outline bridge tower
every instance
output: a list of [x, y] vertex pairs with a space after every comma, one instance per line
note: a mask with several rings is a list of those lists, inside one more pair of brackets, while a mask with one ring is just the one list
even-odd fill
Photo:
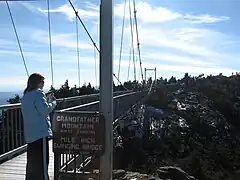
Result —
[[152, 69], [150, 69], [144, 68], [144, 78], [146, 83], [147, 81], [147, 72], [154, 72], [154, 80], [156, 83], [156, 78], [157, 80], [156, 75], [156, 67]]

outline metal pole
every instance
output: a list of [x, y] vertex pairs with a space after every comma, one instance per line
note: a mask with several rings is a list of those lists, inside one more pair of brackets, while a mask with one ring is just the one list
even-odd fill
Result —
[[113, 0], [101, 0], [100, 11], [100, 113], [102, 113], [105, 118], [105, 151], [103, 155], [100, 160], [100, 180], [112, 180], [112, 169], [113, 147], [113, 74], [113, 17]]

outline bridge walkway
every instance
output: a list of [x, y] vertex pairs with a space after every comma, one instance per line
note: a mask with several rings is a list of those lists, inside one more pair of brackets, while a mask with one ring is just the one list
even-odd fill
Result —
[[[26, 152], [23, 153], [15, 157], [14, 158], [2, 163], [0, 166], [0, 179], [3, 180], [24, 180], [25, 178], [25, 177], [27, 154]], [[53, 180], [54, 176], [54, 155], [52, 151], [52, 140], [50, 140], [49, 143], [49, 168], [48, 173], [49, 171], [50, 180]]]

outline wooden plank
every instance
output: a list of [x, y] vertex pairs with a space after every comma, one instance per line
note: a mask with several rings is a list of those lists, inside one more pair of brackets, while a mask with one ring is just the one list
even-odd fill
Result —
[[13, 174], [0, 174], [0, 176], [1, 180], [13, 180], [11, 179], [18, 180], [24, 180], [25, 179], [25, 175]]
[[[12, 179], [17, 180], [25, 180], [26, 162], [27, 158], [26, 153], [24, 153], [12, 159], [1, 164], [0, 165], [0, 180], [8, 180]], [[54, 155], [52, 151], [52, 141], [53, 140], [49, 141], [49, 168], [48, 172], [51, 180], [52, 178], [53, 180], [54, 172]]]

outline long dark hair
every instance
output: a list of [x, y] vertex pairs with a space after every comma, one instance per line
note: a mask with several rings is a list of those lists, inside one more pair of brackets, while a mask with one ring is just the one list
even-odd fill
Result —
[[37, 89], [40, 83], [44, 81], [45, 77], [39, 73], [34, 73], [30, 75], [28, 79], [27, 86], [24, 91], [24, 94], [27, 92]]

